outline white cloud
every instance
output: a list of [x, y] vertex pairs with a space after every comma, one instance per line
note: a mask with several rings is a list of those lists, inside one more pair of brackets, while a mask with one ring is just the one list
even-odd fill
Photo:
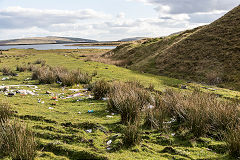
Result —
[[0, 28], [21, 28], [42, 27], [47, 27], [54, 24], [62, 24], [75, 23], [86, 20], [93, 19], [106, 19], [111, 17], [112, 16], [99, 12], [95, 11], [91, 9], [79, 10], [74, 11], [62, 10], [44, 10], [28, 8], [14, 7], [8, 7], [10, 8], [0, 10], [0, 21], [1, 23]]
[[112, 15], [90, 9], [78, 10], [45, 10], [29, 8], [15, 7], [11, 7], [4, 9], [0, 9], [0, 34], [2, 39], [37, 36], [67, 36], [93, 39], [100, 40], [117, 40], [128, 37], [135, 37], [140, 36], [151, 37], [164, 36], [169, 34], [212, 22], [223, 15], [235, 5], [237, 0], [160, 0], [123, 0], [127, 3], [126, 1], [138, 1], [147, 5], [151, 5], [156, 12], [156, 16], [147, 18], [129, 18], [128, 12], [120, 12], [116, 15]]
[[[171, 9], [166, 11], [169, 12], [167, 13], [175, 14], [188, 13], [188, 14], [192, 13], [201, 12], [210, 12], [214, 10], [227, 10], [231, 9], [236, 6], [239, 5], [240, 0], [134, 0], [137, 1], [142, 2], [146, 4], [151, 4], [155, 6], [157, 11], [161, 12], [165, 12], [166, 10], [166, 5], [167, 6]], [[161, 7], [161, 6], [165, 6], [165, 7]]]

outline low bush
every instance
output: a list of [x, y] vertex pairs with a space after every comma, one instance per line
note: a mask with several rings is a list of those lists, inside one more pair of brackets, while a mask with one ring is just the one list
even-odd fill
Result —
[[35, 139], [33, 134], [27, 127], [27, 126], [20, 123], [14, 120], [9, 120], [5, 122], [0, 122], [0, 151], [1, 155], [5, 156], [9, 156], [13, 159], [26, 160], [33, 160], [36, 155], [36, 144]]

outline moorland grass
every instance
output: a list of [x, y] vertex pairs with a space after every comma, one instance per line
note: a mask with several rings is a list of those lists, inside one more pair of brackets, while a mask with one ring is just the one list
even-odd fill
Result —
[[33, 160], [36, 155], [36, 149], [37, 145], [35, 141], [34, 134], [29, 130], [27, 126], [15, 120], [8, 120], [4, 122], [0, 122], [0, 154], [3, 156], [9, 156], [13, 159], [26, 160]]
[[[144, 140], [139, 143], [133, 143], [132, 147], [125, 149], [120, 147], [114, 151], [114, 145], [118, 144], [131, 135], [135, 135], [135, 129], [125, 134], [125, 125], [120, 124], [121, 120], [121, 114], [116, 112], [111, 113], [107, 109], [107, 101], [81, 98], [62, 99], [59, 97], [58, 101], [54, 101], [55, 105], [52, 107], [53, 100], [51, 100], [51, 95], [47, 95], [45, 91], [50, 91], [55, 94], [63, 93], [63, 97], [74, 94], [74, 92], [67, 90], [71, 88], [81, 89], [82, 85], [66, 87], [63, 91], [61, 85], [55, 84], [47, 85], [39, 84], [36, 96], [23, 96], [18, 94], [12, 97], [6, 97], [2, 94], [0, 95], [1, 99], [5, 99], [11, 102], [13, 109], [17, 111], [16, 116], [22, 120], [28, 122], [29, 127], [33, 129], [37, 139], [40, 139], [47, 143], [41, 143], [41, 147], [44, 147], [44, 151], [39, 151], [38, 159], [49, 158], [42, 155], [46, 152], [50, 152], [56, 156], [63, 156], [64, 158], [81, 157], [94, 153], [96, 156], [101, 154], [110, 159], [205, 159], [226, 159], [222, 153], [220, 154], [214, 150], [208, 150], [209, 144], [204, 142], [205, 147], [201, 147], [203, 142], [196, 142], [196, 147], [190, 147], [189, 143], [196, 139], [192, 137], [185, 137], [181, 142], [178, 138], [178, 133], [181, 128], [175, 129], [180, 125], [186, 128], [190, 128], [181, 123], [174, 121], [174, 123], [169, 123], [170, 118], [175, 115], [170, 114], [165, 117], [161, 118], [162, 113], [161, 108], [172, 109], [167, 105], [161, 105], [158, 110], [161, 111], [159, 115], [153, 116], [155, 121], [159, 123], [159, 127], [152, 127], [152, 129], [141, 130], [147, 112], [146, 108], [151, 108], [148, 103], [140, 112], [139, 125], [137, 129], [138, 136], [142, 136]], [[151, 81], [154, 85], [154, 89], [146, 89], [151, 95], [150, 104], [155, 107], [158, 106], [154, 100], [155, 90], [162, 90], [171, 86], [178, 86], [184, 82], [165, 77], [146, 74], [131, 71], [127, 69], [95, 62], [85, 62], [79, 56], [83, 53], [87, 56], [86, 50], [73, 50], [68, 54], [68, 50], [37, 51], [35, 50], [10, 50], [2, 54], [16, 55], [25, 53], [25, 58], [16, 59], [10, 57], [2, 60], [1, 66], [8, 63], [10, 68], [14, 68], [18, 64], [32, 62], [44, 56], [48, 57], [46, 60], [49, 65], [53, 67], [61, 66], [65, 67], [70, 71], [79, 68], [83, 71], [90, 74], [97, 70], [97, 76], [93, 77], [93, 82], [104, 79], [109, 82], [118, 80], [128, 82], [124, 85], [128, 86], [132, 84], [129, 80], [133, 81], [137, 79], [142, 82], [136, 86], [142, 90], [146, 90], [140, 86], [148, 87]], [[15, 79], [4, 81], [3, 84], [38, 84], [38, 80], [23, 81], [27, 78], [31, 76], [31, 72], [22, 72]], [[171, 138], [171, 145], [176, 154], [167, 153], [163, 153], [165, 143], [159, 140], [163, 135]], [[169, 104], [167, 94], [159, 92], [160, 96], [160, 102]], [[170, 128], [170, 133], [163, 130], [159, 130], [161, 126], [163, 120], [163, 128], [167, 123]], [[192, 91], [186, 90], [178, 94], [183, 95]], [[109, 145], [106, 144], [110, 138], [113, 142]], [[92, 125], [82, 126], [85, 122], [88, 122]], [[210, 92], [214, 93], [219, 93], [222, 89]], [[229, 91], [224, 93], [226, 96], [234, 91]], [[38, 103], [38, 98], [46, 103]], [[88, 113], [89, 110], [93, 110], [93, 113]], [[92, 134], [87, 130], [92, 129]], [[72, 58], [71, 54], [76, 54]], [[157, 110], [152, 110], [153, 114]], [[170, 134], [175, 132], [175, 136]], [[158, 121], [156, 118], [163, 119]], [[33, 65], [38, 67], [42, 65]], [[133, 146], [137, 144], [136, 149]], [[54, 158], [54, 155], [49, 159]]]
[[94, 97], [94, 99], [99, 100], [100, 100], [108, 95], [110, 91], [111, 86], [110, 83], [103, 79], [98, 81], [97, 81], [93, 84], [93, 88], [92, 90]]
[[0, 104], [0, 121], [3, 122], [7, 121], [13, 114], [13, 110], [12, 112], [10, 105], [8, 104], [10, 103], [2, 102]]
[[91, 82], [92, 78], [90, 75], [84, 72], [83, 72], [79, 69], [74, 70], [70, 72], [65, 68], [61, 67], [56, 67], [42, 66], [38, 68], [37, 67], [34, 71], [33, 69], [32, 78], [34, 80], [39, 80], [39, 83], [42, 84], [52, 84], [58, 82], [59, 82], [64, 86], [72, 86], [75, 84], [87, 84]]

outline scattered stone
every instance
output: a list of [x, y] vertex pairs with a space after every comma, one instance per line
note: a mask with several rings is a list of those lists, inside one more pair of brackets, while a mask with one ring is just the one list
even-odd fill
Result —
[[81, 112], [78, 112], [78, 114], [81, 114]]
[[47, 108], [50, 109], [51, 109], [51, 110], [55, 108], [51, 107]]
[[113, 116], [108, 115], [105, 117], [109, 118], [113, 118]]

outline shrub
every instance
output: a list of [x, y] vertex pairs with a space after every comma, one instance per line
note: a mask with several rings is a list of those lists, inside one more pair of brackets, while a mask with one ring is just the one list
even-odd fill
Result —
[[123, 145], [126, 147], [131, 147], [140, 143], [141, 141], [141, 132], [139, 126], [139, 124], [134, 124], [128, 123], [126, 127], [123, 132]]
[[151, 100], [151, 94], [146, 90], [137, 86], [136, 83], [130, 83], [116, 82], [112, 85], [109, 96], [108, 105], [109, 110], [115, 111], [121, 114], [121, 120], [123, 124], [130, 123], [134, 123], [140, 120], [141, 115], [141, 111], [148, 105]]
[[33, 160], [36, 154], [36, 144], [34, 136], [32, 132], [28, 129], [26, 125], [24, 125], [16, 121], [9, 121], [9, 120], [5, 122], [0, 122], [0, 153], [5, 156], [9, 156], [13, 159], [29, 160]]
[[97, 99], [98, 100], [103, 98], [107, 96], [108, 93], [109, 95], [110, 89], [111, 88], [109, 83], [105, 80], [98, 80], [100, 81], [96, 81], [94, 85], [93, 84], [93, 88], [92, 91], [94, 95], [94, 99]]
[[0, 121], [3, 122], [4, 122], [9, 119], [9, 116], [10, 118], [13, 114], [13, 112], [12, 112], [8, 103], [3, 103], [3, 101], [0, 105]]
[[228, 130], [228, 132], [226, 132], [225, 136], [225, 140], [227, 144], [229, 151], [230, 155], [237, 158], [238, 157], [240, 157], [240, 125], [236, 126], [238, 127], [233, 127]]

